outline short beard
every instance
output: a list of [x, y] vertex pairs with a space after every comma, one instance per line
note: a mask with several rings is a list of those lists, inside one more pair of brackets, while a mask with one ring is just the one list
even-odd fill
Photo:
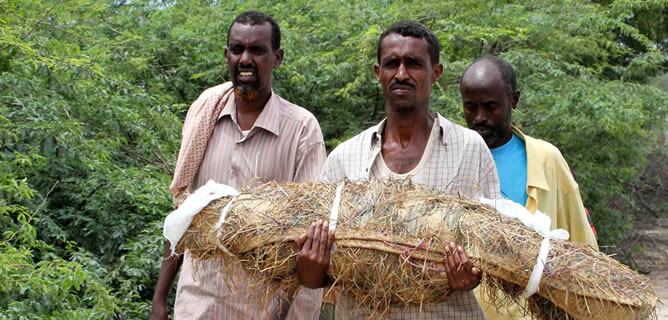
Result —
[[476, 131], [478, 131], [475, 129], [480, 127], [484, 128], [489, 129], [487, 135], [485, 136], [479, 133], [485, 142], [488, 147], [497, 143], [501, 138], [503, 134], [503, 130], [496, 128], [487, 126], [479, 125], [474, 125], [469, 128]]
[[250, 85], [245, 84], [241, 84], [239, 85], [235, 85], [234, 87], [234, 91], [235, 95], [247, 101], [252, 101], [256, 99], [258, 94], [257, 89], [254, 88]]

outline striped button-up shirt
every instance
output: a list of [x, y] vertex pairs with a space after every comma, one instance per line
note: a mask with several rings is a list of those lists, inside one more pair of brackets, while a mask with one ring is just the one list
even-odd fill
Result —
[[[481, 137], [473, 131], [452, 123], [436, 113], [435, 118], [438, 127], [437, 133], [430, 136], [429, 148], [424, 151], [419, 168], [411, 178], [413, 182], [445, 193], [473, 197], [499, 198], [499, 184], [492, 156]], [[353, 180], [380, 179], [387, 179], [387, 170], [383, 170], [381, 149], [383, 128], [385, 124], [385, 120], [376, 125], [338, 146], [328, 157], [322, 177], [323, 180], [335, 183], [345, 178]], [[485, 319], [482, 311], [471, 291], [455, 291], [443, 302], [419, 306], [392, 306], [386, 316], [389, 319]], [[337, 302], [335, 313], [337, 319], [365, 319], [368, 314], [364, 307], [359, 308], [353, 300], [342, 292]]]
[[[323, 138], [318, 122], [310, 112], [272, 93], [270, 98], [251, 129], [245, 134], [237, 124], [235, 98], [230, 98], [221, 113], [208, 143], [206, 151], [198, 172], [191, 186], [191, 191], [211, 180], [240, 189], [249, 184], [272, 180], [283, 182], [311, 180], [318, 177], [322, 169], [326, 156]], [[265, 305], [255, 302], [265, 294], [263, 289], [238, 266], [223, 270], [222, 262], [214, 260], [196, 261], [186, 251], [178, 282], [175, 309], [175, 319], [275, 319], [282, 313], [278, 298], [271, 300]], [[320, 313], [322, 290], [300, 289], [293, 300], [288, 313], [288, 318], [305, 319], [317, 319]]]

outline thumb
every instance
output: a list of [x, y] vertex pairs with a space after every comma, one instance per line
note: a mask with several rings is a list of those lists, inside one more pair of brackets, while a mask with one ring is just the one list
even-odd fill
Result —
[[306, 233], [294, 238], [294, 242], [293, 247], [296, 251], [300, 251], [302, 248], [305, 242], [307, 235]]
[[477, 266], [476, 268], [475, 266], [471, 268], [471, 272], [475, 275], [477, 276], [478, 275], [482, 272], [481, 271]]

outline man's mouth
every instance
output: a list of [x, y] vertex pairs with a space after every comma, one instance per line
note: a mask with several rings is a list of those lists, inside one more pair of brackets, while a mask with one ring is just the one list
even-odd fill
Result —
[[478, 126], [473, 128], [474, 131], [478, 132], [481, 136], [486, 137], [492, 134], [493, 130], [487, 127]]
[[414, 88], [413, 87], [409, 85], [398, 84], [396, 85], [392, 85], [391, 87], [391, 91], [397, 93], [406, 93], [414, 90]]
[[255, 70], [251, 69], [240, 69], [242, 70], [237, 70], [237, 79], [240, 81], [245, 82], [249, 82], [254, 81], [256, 77], [256, 73]]

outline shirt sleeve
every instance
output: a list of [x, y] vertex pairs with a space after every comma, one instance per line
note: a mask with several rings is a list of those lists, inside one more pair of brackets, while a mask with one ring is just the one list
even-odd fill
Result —
[[570, 241], [583, 243], [587, 244], [593, 248], [599, 250], [598, 244], [592, 229], [589, 224], [579, 190], [576, 183], [574, 188], [569, 192], [559, 195], [558, 211], [563, 215], [563, 221], [567, 221], [568, 226], [558, 226], [556, 227], [568, 230], [570, 234]]
[[480, 151], [480, 157], [479, 180], [478, 185], [480, 186], [483, 196], [490, 199], [496, 199], [500, 198], [500, 186], [496, 168], [494, 161], [490, 152], [486, 145], [483, 145]]
[[559, 184], [555, 191], [558, 192], [556, 213], [558, 213], [558, 222], [556, 227], [569, 231], [570, 235], [570, 241], [584, 243], [597, 250], [599, 249], [595, 236], [588, 220], [580, 193], [578, 184], [573, 177], [566, 161], [558, 150], [555, 156], [555, 167], [557, 176], [559, 176]]
[[300, 138], [300, 143], [298, 153], [298, 157], [296, 162], [295, 175], [293, 179], [294, 182], [302, 182], [317, 179], [321, 174], [326, 158], [326, 152], [322, 133], [316, 119], [311, 119], [306, 125]]
[[319, 180], [324, 182], [333, 183], [337, 183], [342, 180], [345, 176], [344, 168], [343, 168], [340, 160], [341, 149], [341, 145], [333, 150], [327, 158], [323, 169], [320, 175]]
[[311, 289], [301, 286], [300, 287], [293, 300], [287, 315], [286, 319], [293, 320], [311, 319], [315, 320], [319, 319], [321, 309], [323, 290], [322, 288], [316, 289]]

